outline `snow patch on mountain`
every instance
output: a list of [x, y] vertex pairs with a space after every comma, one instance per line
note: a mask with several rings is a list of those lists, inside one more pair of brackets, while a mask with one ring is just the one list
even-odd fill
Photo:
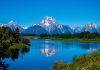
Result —
[[21, 28], [25, 29], [24, 30], [29, 28], [26, 26]]
[[87, 24], [80, 28], [80, 27], [71, 28], [70, 26], [66, 25], [62, 25], [57, 22], [56, 19], [50, 16], [47, 16], [45, 17], [41, 20], [35, 24], [32, 25], [28, 27], [26, 26], [27, 27], [22, 27], [12, 20], [7, 24], [4, 24], [0, 23], [0, 27], [4, 27], [2, 26], [6, 27], [10, 27], [13, 31], [14, 30], [18, 27], [20, 31], [20, 33], [27, 34], [63, 34], [66, 33], [64, 34], [71, 33], [78, 33], [86, 31], [84, 32], [88, 31], [92, 33], [95, 32], [96, 32], [100, 33], [100, 26], [95, 23], [91, 22], [87, 23]]
[[76, 27], [73, 29], [74, 33], [80, 33], [82, 31], [80, 27]]
[[100, 30], [100, 26], [98, 25], [95, 24], [97, 23], [90, 22], [86, 24], [82, 29], [82, 31], [88, 31], [92, 33], [95, 32], [100, 32], [99, 28]]

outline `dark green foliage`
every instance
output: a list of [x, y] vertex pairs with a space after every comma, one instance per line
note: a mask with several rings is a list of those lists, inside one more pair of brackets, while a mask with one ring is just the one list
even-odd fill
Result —
[[0, 49], [8, 49], [9, 47], [14, 45], [15, 44], [24, 43], [25, 44], [29, 44], [29, 40], [24, 39], [19, 33], [19, 29], [17, 28], [14, 30], [12, 30], [8, 27], [4, 27], [0, 28]]
[[38, 36], [43, 37], [48, 37], [48, 35], [46, 34], [41, 34]]
[[9, 64], [7, 64], [3, 61], [0, 59], [0, 70], [8, 70]]
[[73, 58], [73, 62], [69, 64], [67, 63], [58, 61], [54, 63], [53, 68], [53, 70], [100, 70], [100, 50], [99, 50], [97, 51], [96, 51], [92, 53], [87, 55], [83, 55], [79, 57], [75, 57]]
[[21, 41], [22, 43], [30, 46], [30, 40], [28, 39], [24, 39], [26, 38], [21, 37]]
[[1, 28], [0, 29], [0, 59], [3, 58], [10, 58], [14, 60], [18, 58], [19, 52], [20, 49], [21, 51], [21, 53], [25, 53], [29, 51], [29, 48], [26, 46], [30, 45], [30, 41], [26, 39], [24, 39], [22, 35], [19, 34], [19, 30], [17, 27], [16, 30], [11, 30], [11, 29], [7, 27], [3, 27]]
[[85, 32], [81, 32], [80, 35], [79, 33], [77, 38], [81, 38], [90, 39], [100, 39], [100, 34], [96, 32], [95, 33]]
[[55, 64], [53, 66], [53, 70], [65, 70], [66, 66], [66, 63], [61, 61], [59, 61], [55, 62]]
[[8, 48], [15, 43], [19, 43], [20, 38], [19, 37], [19, 29], [18, 28], [15, 30], [14, 31], [7, 27], [4, 27], [0, 28], [0, 49], [1, 47], [7, 49]]
[[83, 39], [88, 40], [100, 40], [100, 33], [94, 32], [95, 33], [91, 33], [87, 31], [88, 32], [84, 32], [72, 34], [54, 34], [48, 35], [50, 34], [45, 34], [35, 35], [37, 34], [25, 35], [26, 36], [31, 36], [35, 37], [44, 38], [57, 39], [80, 39], [85, 40]]
[[14, 35], [15, 41], [17, 43], [19, 43], [20, 38], [19, 33], [19, 28], [16, 28]]

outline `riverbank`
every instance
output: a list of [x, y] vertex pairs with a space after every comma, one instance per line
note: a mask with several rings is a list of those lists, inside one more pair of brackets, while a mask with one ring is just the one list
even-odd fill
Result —
[[100, 50], [96, 51], [95, 51], [90, 54], [86, 55], [83, 55], [79, 57], [75, 57], [73, 58], [73, 62], [69, 64], [64, 62], [60, 61], [55, 62], [53, 66], [53, 70], [100, 70]]
[[25, 48], [29, 45], [22, 43], [16, 43], [12, 45], [7, 49], [12, 50], [14, 50], [22, 48]]
[[100, 39], [84, 39], [72, 38], [58, 38], [50, 37], [46, 37], [34, 36], [24, 36], [24, 38], [28, 39], [32, 38], [33, 39], [45, 39], [58, 40], [71, 41], [76, 41], [89, 42], [100, 42]]

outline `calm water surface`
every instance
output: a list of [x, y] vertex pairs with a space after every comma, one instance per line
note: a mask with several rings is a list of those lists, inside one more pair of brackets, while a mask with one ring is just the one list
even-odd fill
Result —
[[100, 47], [100, 43], [92, 42], [87, 42], [71, 41], [63, 41], [57, 40], [41, 39], [30, 39], [31, 45], [30, 47], [29, 45], [29, 51], [26, 52], [28, 53], [22, 53], [19, 51], [18, 57], [15, 59], [8, 58], [2, 59], [6, 64], [9, 64], [9, 67], [7, 67], [11, 70], [52, 70], [52, 66], [55, 61], [59, 60], [64, 61], [68, 63], [72, 62], [73, 57], [75, 56], [79, 56], [83, 54], [87, 54], [91, 52], [99, 49]]

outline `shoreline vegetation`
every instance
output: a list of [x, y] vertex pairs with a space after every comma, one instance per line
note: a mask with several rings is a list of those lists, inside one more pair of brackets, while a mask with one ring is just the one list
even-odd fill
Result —
[[81, 57], [74, 57], [72, 63], [66, 63], [62, 61], [56, 61], [53, 65], [53, 70], [100, 70], [100, 50], [96, 51], [95, 51], [89, 54], [80, 56]]
[[[28, 46], [30, 45], [30, 41], [27, 39], [25, 39], [21, 34], [20, 36], [19, 29], [17, 28], [14, 30], [13, 30], [8, 27], [0, 27], [0, 63], [1, 69], [5, 70], [9, 70], [9, 66], [11, 66], [9, 64], [4, 62], [2, 59], [7, 58], [11, 58], [13, 60], [18, 59], [19, 55], [21, 53], [23, 55], [29, 51], [30, 49]], [[18, 52], [20, 51], [20, 53]]]
[[9, 50], [13, 50], [17, 49], [24, 48], [30, 45], [30, 44], [29, 40], [24, 38], [19, 32], [19, 29], [17, 28], [14, 30], [13, 30], [8, 27], [1, 27], [0, 30], [0, 50], [4, 50], [2, 49], [6, 50], [4, 49]]
[[73, 39], [69, 38], [71, 39], [59, 38], [54, 38], [44, 37], [32, 36], [24, 36], [24, 38], [28, 39], [32, 38], [30, 39], [47, 39], [56, 40], [69, 41], [75, 41], [88, 42], [100, 42], [100, 39], [81, 39], [73, 38], [75, 39], [71, 38]]
[[20, 44], [15, 43], [17, 44], [12, 45], [7, 49], [9, 50], [13, 50], [23, 48], [25, 48], [29, 45], [22, 43], [18, 43]]
[[[71, 63], [67, 63], [63, 61], [60, 61], [58, 60], [53, 63], [52, 70], [100, 70], [100, 50], [92, 52], [89, 54], [85, 54], [81, 56], [77, 57], [75, 56], [73, 57], [73, 61]], [[58, 40], [71, 41], [75, 41], [90, 42], [100, 42], [100, 34], [95, 32], [96, 33], [85, 32], [81, 32], [83, 33], [73, 34], [63, 34], [49, 35], [44, 34], [36, 35], [24, 35], [24, 38], [29, 39], [29, 38], [38, 39], [36, 38], [41, 39], [47, 39]]]
[[80, 32], [82, 33], [70, 34], [55, 34], [51, 35], [45, 34], [36, 35], [34, 34], [30, 34], [24, 35], [24, 38], [29, 39], [31, 38], [36, 39], [45, 39], [58, 40], [72, 41], [76, 41], [89, 42], [100, 42], [100, 34], [96, 32], [92, 33], [88, 32]]
[[[29, 48], [27, 48], [30, 44], [30, 43], [29, 39], [31, 38], [38, 39], [36, 38], [42, 39], [46, 39], [59, 40], [74, 41], [78, 41], [93, 42], [100, 42], [100, 34], [96, 32], [94, 33], [87, 32], [83, 32], [75, 34], [57, 34], [49, 35], [45, 34], [35, 35], [36, 34], [28, 35], [24, 35], [19, 33], [19, 29], [17, 27], [15, 30], [11, 30], [11, 29], [7, 27], [4, 27], [0, 28], [0, 58], [8, 57], [12, 57], [10, 58], [14, 59], [18, 58], [18, 50], [21, 50], [22, 53], [28, 52], [29, 50]], [[59, 61], [56, 61], [53, 65], [53, 70], [100, 70], [100, 50], [93, 52], [87, 55], [83, 55], [79, 57], [74, 57], [72, 63], [69, 64], [58, 60]]]

